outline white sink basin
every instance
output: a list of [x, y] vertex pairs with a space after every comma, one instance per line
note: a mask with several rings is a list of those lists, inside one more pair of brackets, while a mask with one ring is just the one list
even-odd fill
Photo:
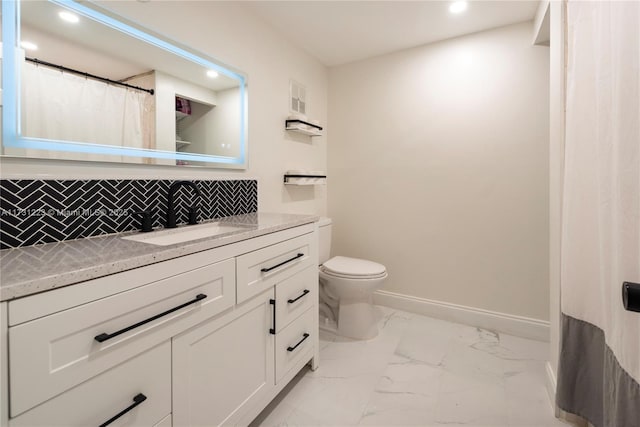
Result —
[[166, 246], [211, 237], [218, 236], [243, 230], [246, 231], [253, 227], [234, 224], [228, 224], [220, 222], [214, 222], [197, 225], [182, 226], [178, 228], [168, 229], [146, 233], [140, 233], [135, 235], [124, 237], [122, 239], [162, 246]]

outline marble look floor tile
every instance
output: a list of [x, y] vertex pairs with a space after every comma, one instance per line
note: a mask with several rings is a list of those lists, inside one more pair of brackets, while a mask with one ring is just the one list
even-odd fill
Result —
[[384, 307], [376, 307], [380, 335], [370, 341], [360, 341], [343, 338], [326, 331], [320, 333], [320, 367], [314, 373], [306, 367], [285, 389], [251, 426], [343, 426], [368, 425], [391, 426], [475, 426], [510, 427], [523, 426], [540, 427], [567, 426], [553, 417], [545, 386], [545, 363], [549, 344], [497, 333], [492, 331], [407, 313]]
[[313, 393], [298, 399], [293, 406], [295, 410], [310, 415], [322, 425], [357, 425], [365, 409], [374, 388], [379, 379], [379, 374], [372, 374], [340, 379], [316, 378], [308, 378], [318, 383]]
[[548, 360], [549, 354], [549, 343], [512, 336], [511, 335], [501, 334], [501, 341], [503, 346], [507, 348], [517, 357], [521, 359], [543, 361]]
[[402, 426], [423, 426], [435, 423], [435, 397], [431, 397], [408, 393], [392, 393], [388, 394], [379, 392], [374, 392], [372, 397], [363, 414], [359, 421], [359, 425]]
[[388, 363], [387, 367], [384, 372], [383, 377], [392, 382], [412, 382], [410, 381], [420, 382], [439, 383], [439, 379], [442, 374], [442, 368], [400, 355], [394, 354]]
[[531, 360], [535, 358], [521, 351], [519, 347], [513, 343], [512, 337], [492, 331], [480, 328], [475, 328], [466, 331], [458, 337], [457, 344], [467, 344], [471, 349], [488, 354], [496, 358], [507, 361]]
[[327, 342], [321, 349], [321, 360], [334, 360], [357, 359], [362, 357], [365, 349], [366, 343], [365, 341], [360, 341], [348, 339], [349, 338], [336, 337], [333, 341]]
[[360, 358], [330, 359], [322, 360], [322, 352], [320, 357], [322, 361], [319, 367], [315, 372], [310, 372], [306, 375], [311, 378], [340, 379], [347, 379], [369, 374], [380, 376], [387, 366], [388, 361], [391, 356], [387, 354], [377, 353], [368, 354]]
[[548, 397], [545, 391], [545, 396], [538, 393], [521, 393], [509, 396], [507, 400], [507, 417], [509, 426], [549, 427], [554, 426], [566, 426], [568, 425], [552, 417], [549, 413], [550, 406]]
[[461, 326], [447, 322], [420, 316], [416, 316], [409, 321], [394, 353], [407, 359], [441, 367], [444, 357], [449, 353]]
[[[508, 425], [506, 394], [504, 386], [500, 384], [483, 383], [474, 381], [467, 382], [464, 387], [460, 387], [461, 383], [456, 377], [454, 387], [450, 388], [455, 391], [439, 391], [436, 407], [436, 421], [440, 423], [455, 423], [479, 425], [504, 426]], [[448, 374], [443, 374], [443, 389], [447, 389], [445, 385], [449, 380]]]
[[[441, 366], [448, 373], [453, 374], [460, 378], [493, 384], [502, 384], [505, 372], [505, 364], [503, 360], [492, 355], [469, 347], [465, 345], [457, 343], [452, 346], [451, 350], [443, 359]], [[442, 390], [446, 392], [451, 390]]]
[[442, 372], [440, 368], [395, 355], [390, 361], [372, 395], [360, 421], [360, 425], [422, 425], [435, 422], [435, 409], [438, 393], [440, 376]]
[[329, 419], [329, 420], [322, 418], [317, 418], [313, 415], [305, 412], [298, 408], [294, 408], [282, 422], [279, 426], [285, 427], [285, 426], [289, 427], [324, 426], [332, 426], [345, 425], [343, 424], [337, 424]]
[[383, 353], [387, 355], [392, 355], [395, 351], [404, 333], [410, 322], [411, 318], [397, 313], [393, 312], [383, 318], [379, 323], [379, 334], [375, 339], [367, 340], [364, 349], [365, 353]]
[[528, 361], [523, 367], [520, 372], [505, 379], [505, 389], [507, 393], [507, 398], [508, 420], [510, 426], [562, 426], [566, 425], [558, 420], [549, 418], [549, 412], [550, 404], [544, 380], [545, 371], [544, 362], [540, 361]]

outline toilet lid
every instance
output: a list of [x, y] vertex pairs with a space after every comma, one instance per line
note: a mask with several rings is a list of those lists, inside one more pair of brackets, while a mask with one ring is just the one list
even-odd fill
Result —
[[339, 256], [335, 256], [323, 264], [322, 267], [323, 272], [342, 277], [365, 278], [372, 278], [384, 276], [386, 273], [386, 269], [384, 265], [366, 260]]

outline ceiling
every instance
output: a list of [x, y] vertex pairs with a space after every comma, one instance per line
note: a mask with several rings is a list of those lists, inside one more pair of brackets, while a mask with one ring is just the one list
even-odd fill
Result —
[[294, 43], [304, 49], [327, 66], [334, 66], [450, 38], [533, 19], [537, 10], [538, 1], [469, 1], [467, 11], [455, 15], [449, 12], [450, 1], [245, 1], [244, 5]]

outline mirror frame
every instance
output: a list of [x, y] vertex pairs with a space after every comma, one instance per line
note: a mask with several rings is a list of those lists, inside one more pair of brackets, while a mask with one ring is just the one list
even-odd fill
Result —
[[[75, 141], [65, 141], [42, 138], [26, 137], [21, 134], [20, 68], [22, 61], [19, 46], [20, 34], [20, 0], [2, 1], [2, 138], [3, 147], [83, 153], [101, 154], [141, 158], [180, 160], [207, 163], [206, 167], [247, 169], [247, 109], [246, 76], [240, 72], [234, 71], [208, 59], [203, 55], [185, 47], [173, 40], [151, 34], [149, 30], [137, 28], [128, 22], [123, 22], [124, 18], [116, 15], [110, 16], [104, 12], [70, 0], [46, 0], [95, 21], [202, 66], [238, 80], [240, 91], [240, 157], [230, 157], [106, 145]], [[175, 165], [180, 167], [201, 165]], [[108, 158], [100, 161], [112, 162]], [[121, 161], [116, 163], [135, 164]], [[18, 157], [3, 155], [2, 157]], [[173, 165], [156, 165], [160, 166], [175, 166]]]

